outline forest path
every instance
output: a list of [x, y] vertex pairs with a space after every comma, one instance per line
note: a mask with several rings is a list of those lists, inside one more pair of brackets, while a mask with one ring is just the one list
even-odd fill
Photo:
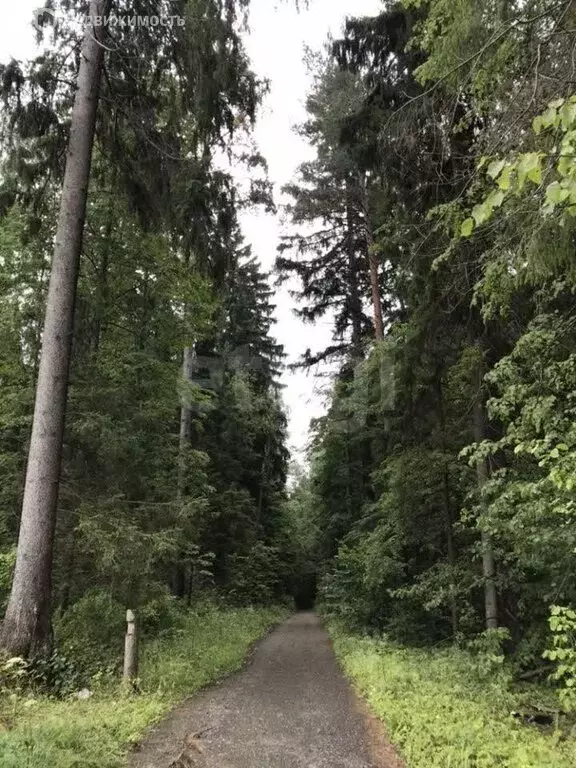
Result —
[[[149, 736], [130, 760], [130, 768], [338, 768], [401, 768], [402, 764], [384, 737], [383, 729], [356, 697], [339, 669], [328, 635], [317, 616], [312, 613], [298, 613], [258, 644], [247, 667], [217, 686], [207, 689], [172, 712]], [[192, 749], [179, 761], [184, 741], [194, 734], [200, 734], [203, 755]]]

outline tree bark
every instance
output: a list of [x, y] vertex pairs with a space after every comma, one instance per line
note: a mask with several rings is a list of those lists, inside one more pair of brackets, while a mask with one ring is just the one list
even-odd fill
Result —
[[[456, 558], [455, 553], [454, 536], [451, 503], [449, 468], [447, 457], [447, 445], [446, 422], [444, 403], [444, 394], [442, 381], [441, 368], [436, 372], [436, 384], [441, 437], [441, 448], [443, 456], [443, 499], [446, 533], [447, 557], [449, 565], [452, 571], [451, 586], [454, 592], [455, 586], [453, 575]], [[458, 612], [455, 597], [452, 596], [450, 602], [450, 612], [453, 637], [457, 635], [459, 627]]]
[[96, 294], [95, 320], [93, 334], [93, 355], [95, 359], [98, 355], [102, 339], [105, 318], [109, 300], [109, 288], [108, 284], [110, 260], [112, 248], [112, 238], [116, 203], [115, 199], [117, 172], [117, 167], [112, 170], [107, 216], [106, 227], [104, 235], [105, 239], [101, 261], [99, 268], [98, 282]]
[[[187, 456], [188, 448], [192, 440], [193, 415], [185, 392], [182, 398], [181, 409], [178, 466], [178, 476], [177, 499], [181, 503], [186, 496], [187, 484]], [[189, 565], [186, 560], [183, 552], [180, 559], [176, 564], [173, 574], [172, 587], [173, 593], [180, 598], [184, 598], [186, 594], [186, 576]], [[191, 382], [194, 374], [195, 353], [194, 346], [184, 348], [183, 358], [182, 377], [185, 385]]]
[[362, 339], [362, 324], [363, 312], [358, 280], [358, 268], [355, 245], [355, 229], [353, 212], [352, 189], [351, 182], [347, 182], [347, 202], [346, 206], [347, 226], [348, 275], [349, 295], [348, 299], [352, 326], [352, 350], [356, 362], [363, 360]]
[[[499, 627], [497, 594], [495, 582], [496, 570], [492, 538], [488, 532], [482, 529], [481, 534], [482, 554], [485, 600], [485, 617], [487, 629], [495, 629]], [[484, 367], [483, 363], [478, 366], [477, 393], [474, 408], [474, 432], [475, 442], [481, 444], [486, 438], [486, 417], [483, 382], [484, 376]], [[477, 464], [477, 473], [478, 483], [480, 494], [489, 477], [489, 467], [486, 460], [480, 460]]]
[[[182, 399], [181, 409], [180, 430], [179, 455], [178, 496], [179, 500], [185, 496], [186, 486], [186, 455], [188, 447], [192, 439], [192, 422], [193, 424], [192, 412], [185, 394]], [[193, 347], [186, 347], [183, 356], [183, 380], [185, 384], [191, 383], [194, 373], [194, 368], [195, 352]]]
[[377, 342], [384, 341], [384, 327], [382, 301], [380, 288], [379, 261], [377, 255], [374, 251], [374, 236], [371, 219], [366, 179], [362, 178], [360, 182], [361, 204], [363, 212], [365, 232], [367, 259], [369, 270], [373, 306], [375, 337]]
[[[70, 131], [70, 136], [48, 296], [23, 504], [16, 566], [10, 598], [0, 638], [0, 646], [12, 655], [32, 656], [49, 654], [52, 647], [52, 626], [51, 619], [53, 550], [69, 377], [76, 294], [87, 198], [104, 53], [101, 41], [104, 30], [102, 26], [95, 27], [88, 19], [83, 43]], [[90, 4], [90, 18], [107, 14], [108, 0], [92, 0]]]

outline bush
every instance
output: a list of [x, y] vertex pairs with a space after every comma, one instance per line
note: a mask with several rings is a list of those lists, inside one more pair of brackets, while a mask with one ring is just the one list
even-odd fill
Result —
[[182, 626], [185, 616], [183, 605], [170, 592], [167, 586], [159, 585], [155, 588], [151, 588], [148, 593], [146, 602], [138, 608], [138, 621], [140, 630], [144, 636], [168, 632]]
[[576, 710], [576, 611], [570, 608], [553, 606], [549, 622], [553, 637], [553, 648], [545, 652], [545, 657], [556, 663], [556, 668], [553, 677], [562, 683], [561, 699], [564, 706], [571, 711]]
[[95, 674], [105, 668], [115, 668], [120, 662], [122, 658], [126, 621], [126, 608], [114, 600], [109, 593], [102, 590], [95, 589], [88, 592], [55, 621], [55, 628], [57, 644], [64, 654], [75, 661], [83, 672], [89, 675]]
[[38, 693], [48, 693], [59, 698], [63, 698], [78, 690], [82, 683], [82, 678], [77, 669], [70, 661], [56, 651], [49, 659], [40, 658], [32, 661], [17, 657], [9, 658], [4, 657], [0, 662], [0, 695], [15, 697], [26, 695], [32, 697]]
[[[122, 661], [126, 623], [126, 608], [104, 590], [94, 589], [87, 593], [56, 620], [56, 637], [58, 647], [66, 658], [72, 659], [85, 675], [91, 676], [98, 673], [115, 671]], [[143, 637], [165, 633], [182, 625], [184, 615], [178, 602], [163, 585], [153, 585], [149, 588], [147, 602], [137, 609], [139, 630]]]
[[229, 583], [233, 586], [227, 591], [227, 596], [230, 601], [238, 605], [248, 605], [252, 604], [265, 605], [273, 602], [277, 592], [280, 580], [280, 557], [278, 549], [267, 546], [259, 541], [246, 556], [235, 554], [229, 560]]

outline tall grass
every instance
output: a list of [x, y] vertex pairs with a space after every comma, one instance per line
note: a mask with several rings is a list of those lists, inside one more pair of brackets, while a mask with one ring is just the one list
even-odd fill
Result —
[[505, 673], [481, 671], [471, 654], [458, 650], [424, 651], [397, 647], [380, 640], [352, 636], [332, 627], [335, 649], [344, 669], [378, 716], [384, 720], [391, 740], [398, 746], [408, 768], [574, 768], [576, 764], [576, 740], [568, 733], [551, 728], [546, 731], [516, 721], [510, 713], [519, 706], [519, 694], [512, 689]]

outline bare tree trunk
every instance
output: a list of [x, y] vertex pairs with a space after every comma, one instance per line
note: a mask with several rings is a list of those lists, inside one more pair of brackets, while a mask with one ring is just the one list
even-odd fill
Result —
[[[186, 488], [186, 456], [187, 450], [192, 438], [192, 412], [186, 394], [183, 395], [181, 408], [180, 431], [179, 456], [178, 495], [179, 500], [184, 497]], [[194, 373], [194, 367], [195, 353], [193, 347], [186, 347], [183, 356], [183, 380], [185, 385], [191, 383]]]
[[114, 217], [116, 204], [115, 197], [117, 173], [117, 167], [112, 170], [106, 225], [104, 236], [104, 246], [99, 271], [96, 295], [96, 304], [94, 326], [92, 335], [93, 351], [93, 358], [97, 357], [100, 349], [109, 297], [109, 286], [108, 286], [110, 259], [112, 248], [112, 238], [114, 223]]
[[[373, 237], [369, 249], [369, 255], [368, 255], [373, 299], [374, 317], [375, 335], [376, 341], [384, 341], [384, 332], [383, 315], [380, 291], [379, 272], [379, 267], [377, 255], [372, 251]], [[370, 234], [372, 238], [372, 231], [370, 226]]]
[[[453, 575], [455, 563], [455, 553], [453, 527], [453, 523], [450, 502], [450, 490], [448, 465], [445, 461], [443, 473], [443, 488], [445, 517], [448, 563], [452, 571], [450, 579], [451, 583], [451, 588], [455, 590], [455, 584]], [[459, 624], [458, 611], [455, 596], [450, 597], [450, 608], [451, 622], [453, 637], [456, 638], [459, 628]]]
[[[53, 551], [69, 374], [76, 294], [100, 85], [103, 65], [104, 49], [101, 43], [104, 28], [92, 26], [90, 19], [86, 25], [71, 124], [68, 151], [48, 296], [30, 447], [14, 580], [0, 639], [0, 646], [12, 655], [34, 656], [49, 653], [52, 646], [51, 608]], [[108, 0], [91, 0], [89, 17], [104, 16], [107, 10]]]
[[352, 205], [352, 184], [347, 181], [347, 209], [346, 209], [347, 221], [348, 278], [349, 294], [348, 298], [352, 327], [352, 349], [356, 363], [363, 359], [362, 342], [362, 315], [363, 317], [362, 304], [358, 282], [358, 267], [354, 240], [355, 230]]
[[[185, 498], [187, 483], [187, 452], [192, 439], [192, 433], [193, 417], [186, 392], [182, 395], [178, 465], [178, 477], [177, 498], [180, 503]], [[173, 576], [173, 592], [177, 597], [184, 598], [186, 593], [186, 574], [188, 566], [183, 553], [181, 558], [175, 565]], [[182, 377], [185, 386], [192, 381], [194, 371], [195, 351], [193, 346], [184, 348], [183, 358]]]
[[365, 176], [360, 180], [361, 203], [364, 217], [365, 235], [367, 250], [367, 258], [370, 276], [370, 280], [373, 306], [375, 334], [376, 341], [384, 341], [384, 327], [382, 301], [380, 288], [379, 261], [377, 255], [374, 251], [374, 236], [371, 219], [367, 187]]
[[[451, 569], [450, 583], [453, 593], [455, 590], [454, 576], [455, 556], [454, 533], [450, 496], [450, 480], [447, 456], [446, 421], [444, 403], [444, 394], [440, 368], [436, 375], [436, 383], [441, 434], [441, 448], [443, 456], [443, 501], [445, 518], [447, 553], [448, 563]], [[455, 639], [459, 628], [458, 612], [455, 598], [453, 594], [450, 601], [451, 622], [453, 635]]]
[[[492, 538], [490, 534], [482, 529], [481, 533], [483, 574], [484, 580], [486, 629], [495, 629], [499, 627], [497, 594], [495, 582], [496, 570]], [[474, 410], [474, 435], [476, 443], [482, 443], [486, 437], [486, 417], [483, 386], [484, 368], [482, 363], [478, 368], [478, 379], [477, 383], [478, 389]], [[481, 492], [489, 477], [489, 468], [486, 460], [480, 460], [477, 465], [477, 474], [479, 490]]]

